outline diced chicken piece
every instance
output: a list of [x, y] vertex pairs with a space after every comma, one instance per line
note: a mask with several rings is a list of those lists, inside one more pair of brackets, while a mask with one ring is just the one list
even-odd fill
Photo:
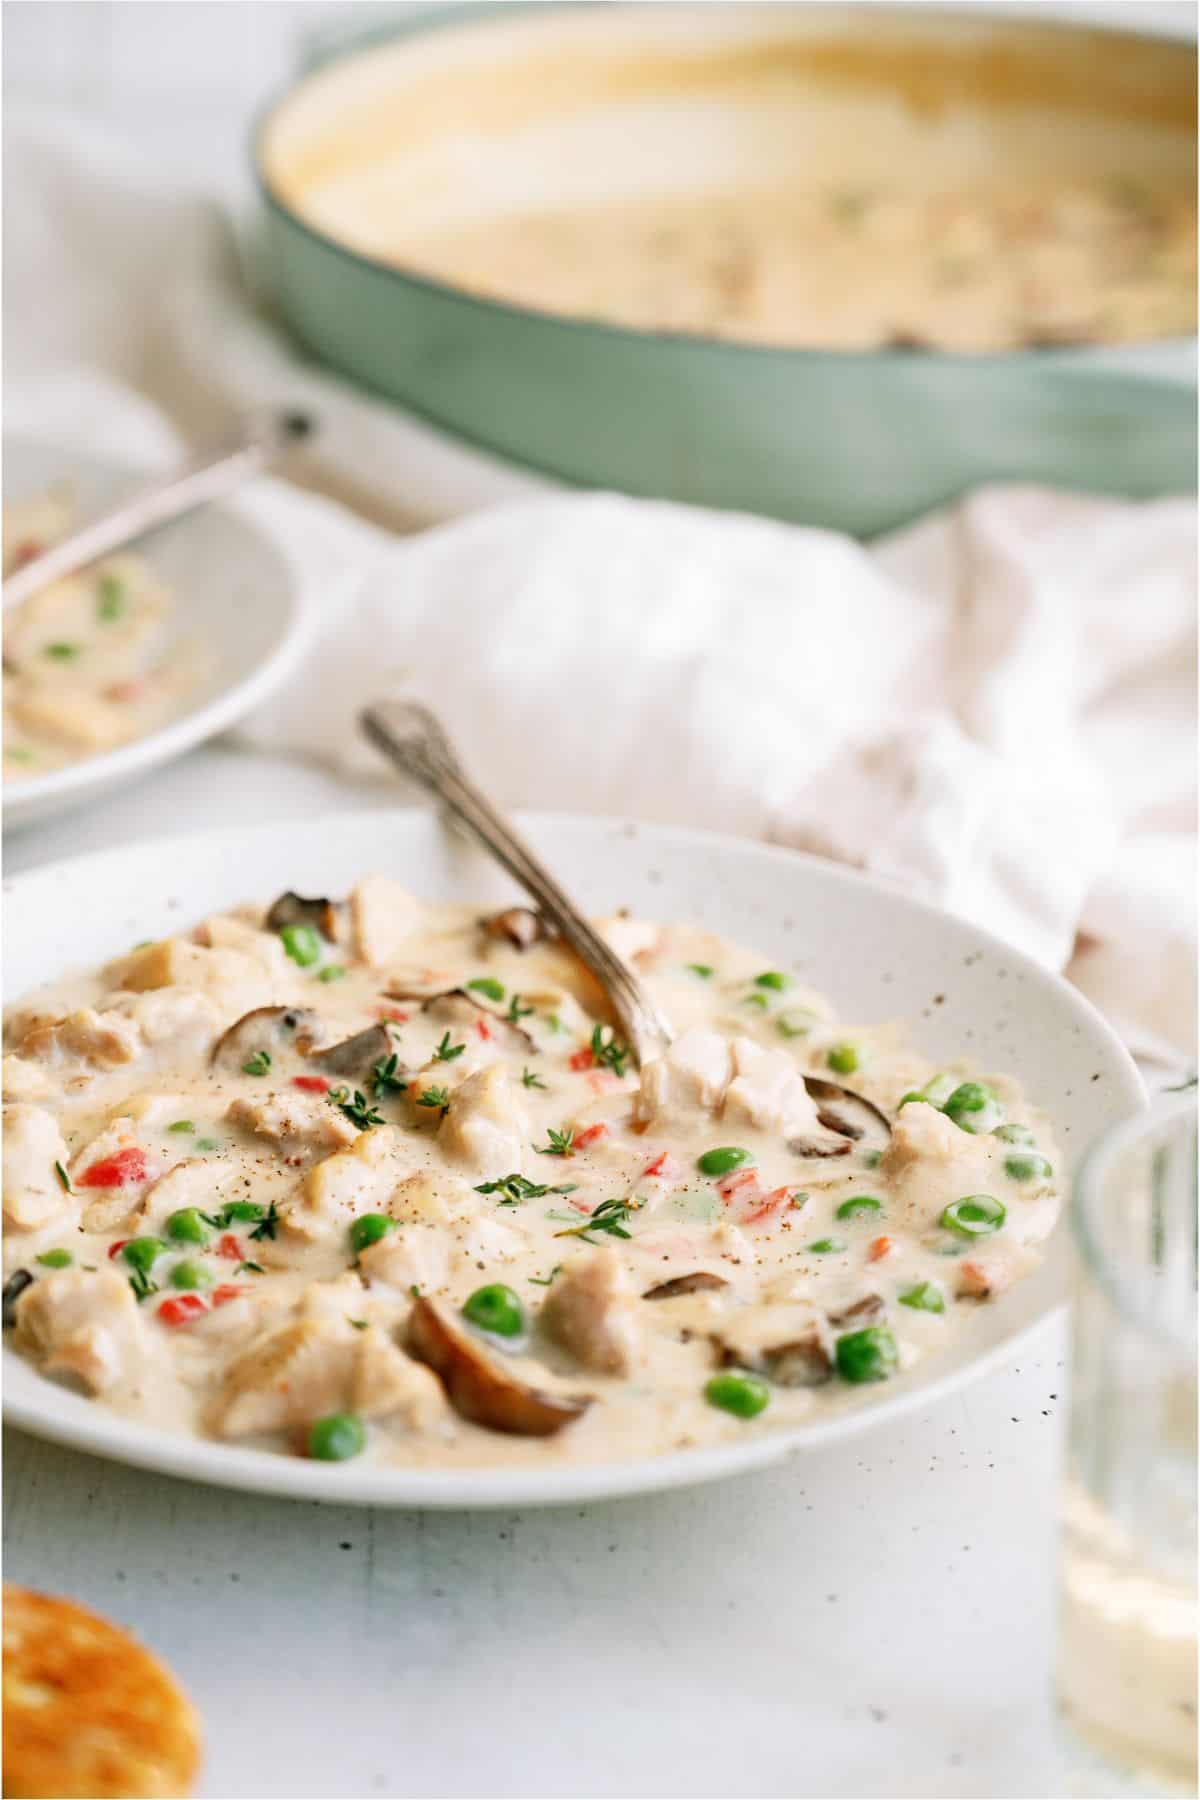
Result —
[[450, 1271], [450, 1246], [440, 1234], [424, 1226], [412, 1225], [391, 1232], [359, 1254], [358, 1267], [371, 1285], [381, 1284], [405, 1293], [436, 1293], [446, 1286]]
[[15, 1039], [14, 1047], [22, 1057], [55, 1067], [75, 1062], [99, 1070], [113, 1069], [133, 1062], [141, 1049], [142, 1040], [135, 1022], [118, 1011], [99, 1012], [91, 1008], [81, 1008], [61, 1017], [42, 1015], [33, 1017], [24, 1031]]
[[382, 967], [399, 960], [407, 942], [420, 925], [421, 903], [393, 878], [381, 875], [364, 878], [352, 891], [350, 897], [351, 919], [359, 953], [366, 962], [375, 967]]
[[999, 1296], [1036, 1266], [1037, 1255], [1010, 1240], [1002, 1245], [998, 1242], [985, 1253], [964, 1260], [958, 1265], [956, 1291], [958, 1297], [985, 1300]]
[[496, 1179], [513, 1172], [520, 1172], [530, 1129], [527, 1111], [502, 1066], [493, 1066], [469, 1076], [454, 1092], [452, 1107], [441, 1126], [437, 1143], [449, 1159], [456, 1160], [482, 1179]]
[[881, 1178], [899, 1179], [916, 1166], [933, 1164], [948, 1165], [960, 1159], [968, 1143], [967, 1136], [940, 1109], [923, 1102], [911, 1102], [900, 1110], [893, 1125], [890, 1142], [879, 1164]]
[[659, 945], [663, 934], [660, 926], [652, 922], [618, 914], [597, 920], [596, 928], [614, 952], [625, 961], [630, 963], [653, 952]]
[[58, 1098], [60, 1091], [58, 1085], [42, 1066], [15, 1055], [7, 1055], [3, 1058], [2, 1073], [2, 1088], [5, 1099], [12, 1102], [35, 1102], [45, 1099]]
[[141, 993], [115, 1002], [115, 1009], [133, 1022], [151, 1059], [169, 1051], [172, 1059], [207, 1055], [223, 1021], [223, 1011], [210, 996], [201, 992], [166, 990]]
[[93, 1393], [105, 1392], [136, 1372], [146, 1352], [144, 1325], [129, 1283], [112, 1267], [94, 1271], [68, 1270], [38, 1281], [24, 1293], [17, 1306], [17, 1339], [19, 1346], [41, 1362], [47, 1373], [64, 1372], [77, 1376]]
[[292, 972], [282, 941], [277, 934], [259, 929], [250, 923], [229, 915], [215, 915], [198, 926], [194, 935], [198, 943], [215, 950], [234, 951], [250, 958], [269, 976], [286, 981]]
[[176, 1164], [149, 1184], [130, 1216], [130, 1222], [140, 1232], [159, 1227], [171, 1213], [186, 1208], [196, 1208], [202, 1211], [212, 1206], [214, 1187], [213, 1165], [204, 1157], [188, 1157]]
[[6, 709], [16, 723], [29, 733], [49, 737], [72, 749], [87, 752], [99, 752], [116, 747], [131, 738], [138, 728], [138, 720], [128, 707], [91, 691], [79, 684], [59, 684], [28, 680], [16, 687], [6, 699]]
[[638, 1290], [617, 1255], [609, 1249], [599, 1249], [571, 1264], [554, 1284], [541, 1311], [540, 1326], [546, 1335], [576, 1358], [584, 1368], [607, 1375], [628, 1375], [641, 1359], [643, 1347]]
[[382, 1202], [396, 1184], [407, 1148], [400, 1132], [391, 1126], [382, 1126], [357, 1134], [351, 1129], [351, 1145], [321, 1160], [308, 1170], [296, 1199], [283, 1216], [286, 1229], [304, 1239], [324, 1238], [333, 1232], [347, 1229], [358, 1214], [381, 1209]]
[[[132, 1154], [144, 1149], [135, 1119], [128, 1111], [111, 1119], [101, 1132], [76, 1153], [70, 1166], [71, 1183], [78, 1191], [82, 1185], [84, 1198], [81, 1222], [83, 1229], [90, 1233], [102, 1233], [119, 1227], [139, 1210], [147, 1190], [162, 1171], [162, 1160], [143, 1155], [135, 1161]], [[129, 1165], [121, 1171], [121, 1178], [112, 1186], [90, 1186], [85, 1179], [90, 1168], [130, 1152]]]
[[732, 1072], [730, 1045], [724, 1037], [707, 1027], [695, 1027], [681, 1035], [662, 1056], [647, 1063], [642, 1070], [640, 1091], [634, 1103], [635, 1117], [642, 1123], [677, 1118], [699, 1110], [714, 1113], [720, 1109]]
[[252, 1097], [240, 1097], [231, 1102], [224, 1116], [226, 1122], [272, 1142], [287, 1161], [303, 1161], [353, 1143], [359, 1135], [358, 1128], [327, 1097], [295, 1090], [283, 1089]]
[[827, 1142], [832, 1146], [840, 1145], [837, 1134], [828, 1131], [819, 1121], [817, 1108], [791, 1055], [786, 1050], [768, 1050], [744, 1037], [734, 1039], [731, 1048], [736, 1073], [726, 1093], [722, 1117], [732, 1125], [747, 1125], [817, 1146]]
[[78, 1202], [67, 1194], [56, 1172], [56, 1165], [65, 1169], [69, 1153], [53, 1115], [32, 1104], [18, 1102], [4, 1108], [3, 1139], [3, 1215], [5, 1223], [16, 1230], [35, 1230], [73, 1212]]
[[388, 1200], [386, 1211], [404, 1227], [433, 1229], [443, 1235], [454, 1268], [477, 1268], [511, 1259], [528, 1248], [528, 1238], [518, 1223], [498, 1218], [492, 1209], [464, 1183], [446, 1174], [422, 1171], [400, 1181]]
[[345, 1321], [310, 1316], [254, 1342], [232, 1365], [212, 1415], [213, 1428], [225, 1438], [291, 1429], [333, 1412], [353, 1411], [365, 1417], [398, 1416], [411, 1431], [427, 1430], [446, 1409], [441, 1387], [430, 1371], [404, 1354], [374, 1325], [360, 1331]]
[[720, 1345], [724, 1361], [758, 1372], [782, 1387], [808, 1387], [822, 1384], [831, 1377], [833, 1365], [833, 1342], [828, 1323], [811, 1304], [782, 1302], [747, 1308], [721, 1326]]
[[104, 974], [118, 986], [135, 992], [174, 987], [210, 995], [221, 1007], [242, 1012], [255, 1005], [287, 997], [279, 992], [281, 984], [291, 984], [291, 976], [267, 970], [260, 959], [242, 949], [213, 948], [181, 938], [166, 938], [146, 946], [110, 965]]

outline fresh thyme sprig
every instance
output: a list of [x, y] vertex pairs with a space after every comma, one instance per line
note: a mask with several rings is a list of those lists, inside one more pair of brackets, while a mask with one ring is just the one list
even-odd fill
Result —
[[384, 1124], [383, 1116], [369, 1103], [361, 1092], [356, 1089], [352, 1098], [348, 1088], [340, 1087], [329, 1090], [328, 1100], [338, 1107], [349, 1120], [363, 1130], [379, 1125]]
[[391, 1091], [404, 1092], [409, 1085], [407, 1079], [399, 1073], [398, 1053], [394, 1053], [374, 1065], [371, 1074], [371, 1079], [376, 1097]]
[[466, 1044], [451, 1045], [449, 1031], [447, 1030], [433, 1053], [433, 1062], [451, 1062], [464, 1053]]
[[562, 1264], [555, 1266], [546, 1278], [534, 1277], [528, 1277], [531, 1284], [545, 1287], [549, 1287], [553, 1282], [562, 1269]]
[[632, 1233], [625, 1228], [633, 1212], [639, 1209], [643, 1202], [636, 1200], [624, 1200], [615, 1198], [600, 1203], [590, 1215], [579, 1224], [557, 1232], [555, 1237], [578, 1237], [589, 1243], [594, 1241], [589, 1234], [596, 1231], [623, 1239], [631, 1239]]
[[268, 1240], [274, 1240], [276, 1236], [278, 1217], [276, 1203], [271, 1200], [266, 1214], [249, 1234], [250, 1239], [258, 1241]]
[[507, 1011], [504, 1016], [507, 1022], [514, 1024], [518, 1024], [521, 1018], [532, 1015], [535, 1009], [532, 1005], [522, 1004], [520, 995], [515, 993], [511, 996]]
[[597, 1023], [591, 1035], [590, 1046], [595, 1065], [608, 1067], [619, 1079], [625, 1072], [625, 1065], [631, 1053], [629, 1047], [618, 1044], [610, 1028]]
[[447, 1114], [450, 1108], [450, 1098], [448, 1089], [444, 1087], [428, 1087], [417, 1097], [417, 1104], [424, 1107], [433, 1108], [439, 1108], [443, 1117]]
[[272, 1060], [270, 1054], [266, 1051], [260, 1049], [252, 1054], [242, 1066], [242, 1072], [248, 1075], [259, 1077], [264, 1076], [271, 1070]]
[[57, 1160], [54, 1165], [56, 1176], [64, 1192], [71, 1194], [73, 1190], [69, 1176], [62, 1162]]
[[545, 1090], [547, 1086], [546, 1082], [536, 1073], [525, 1066], [522, 1072], [521, 1080], [523, 1086], [529, 1089], [540, 1089]]
[[567, 1194], [575, 1191], [577, 1184], [570, 1183], [553, 1186], [534, 1183], [517, 1172], [505, 1177], [479, 1185], [473, 1190], [484, 1195], [498, 1194], [502, 1196], [499, 1205], [504, 1206], [515, 1206], [527, 1199], [541, 1198], [549, 1194]]
[[535, 1152], [539, 1154], [566, 1157], [573, 1155], [574, 1127], [568, 1127], [560, 1132], [548, 1128], [548, 1146], [534, 1146]]

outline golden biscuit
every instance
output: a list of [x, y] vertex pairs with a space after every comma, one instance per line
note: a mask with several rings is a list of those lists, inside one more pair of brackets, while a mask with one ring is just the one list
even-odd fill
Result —
[[120, 1800], [143, 1796], [182, 1796], [189, 1792], [199, 1763], [200, 1724], [191, 1704], [162, 1665], [124, 1632], [98, 1616], [64, 1600], [5, 1583], [3, 1617], [3, 1794], [13, 1800]]

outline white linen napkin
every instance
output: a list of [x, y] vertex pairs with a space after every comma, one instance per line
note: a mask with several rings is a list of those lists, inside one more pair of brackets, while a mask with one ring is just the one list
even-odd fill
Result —
[[242, 728], [243, 742], [378, 770], [354, 729], [357, 708], [386, 689], [413, 692], [435, 705], [472, 766], [503, 804], [626, 814], [760, 836], [846, 860], [986, 926], [1080, 982], [1143, 1058], [1172, 1066], [1191, 1057], [1195, 1031], [1195, 506], [1183, 500], [1130, 505], [1015, 487], [985, 491], [870, 550], [830, 533], [607, 494], [562, 495], [455, 445], [304, 365], [249, 300], [227, 220], [211, 202], [165, 192], [138, 166], [67, 122], [41, 119], [8, 127], [8, 427], [161, 463], [177, 427], [210, 429], [234, 400], [310, 402], [326, 424], [320, 464], [306, 475], [385, 518], [486, 509], [401, 542], [327, 498], [281, 482], [263, 482], [245, 504], [284, 542], [320, 620], [316, 649], [293, 683]]

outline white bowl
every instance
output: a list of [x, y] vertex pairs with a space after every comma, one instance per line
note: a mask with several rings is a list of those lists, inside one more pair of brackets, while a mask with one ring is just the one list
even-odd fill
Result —
[[[156, 532], [136, 549], [173, 594], [173, 636], [202, 644], [210, 664], [174, 720], [134, 742], [43, 775], [6, 782], [3, 797], [4, 827], [24, 825], [79, 805], [175, 757], [232, 725], [266, 698], [287, 677], [306, 641], [307, 625], [294, 576], [283, 554], [233, 502], [208, 506]], [[143, 470], [46, 444], [6, 439], [3, 448], [6, 495], [31, 495], [62, 482], [70, 486], [81, 520], [104, 508], [146, 478]]]
[[[909, 1020], [919, 1045], [939, 1061], [964, 1054], [983, 1071], [1010, 1072], [1049, 1114], [1069, 1165], [1105, 1127], [1144, 1103], [1142, 1082], [1126, 1051], [1092, 1007], [1068, 985], [983, 931], [842, 868], [778, 848], [686, 830], [578, 817], [535, 815], [522, 820], [531, 839], [587, 909], [600, 913], [624, 905], [652, 917], [694, 920], [750, 946], [829, 995], [843, 1018], [856, 1021]], [[39, 1435], [130, 1463], [227, 1486], [305, 1498], [416, 1507], [491, 1507], [574, 1502], [683, 1485], [734, 1473], [873, 1427], [1016, 1355], [1022, 1338], [1061, 1302], [1066, 1241], [1061, 1227], [1040, 1270], [996, 1304], [981, 1307], [946, 1354], [800, 1430], [749, 1428], [743, 1443], [622, 1463], [441, 1471], [326, 1464], [166, 1434], [129, 1421], [43, 1378], [12, 1352], [4, 1352], [4, 1404], [9, 1420]], [[6, 1000], [62, 972], [64, 964], [92, 964], [141, 939], [183, 929], [209, 911], [245, 899], [267, 900], [284, 887], [337, 894], [367, 870], [389, 870], [423, 896], [499, 903], [514, 890], [482, 856], [423, 810], [359, 815], [181, 838], [70, 860], [17, 878], [6, 887]]]

